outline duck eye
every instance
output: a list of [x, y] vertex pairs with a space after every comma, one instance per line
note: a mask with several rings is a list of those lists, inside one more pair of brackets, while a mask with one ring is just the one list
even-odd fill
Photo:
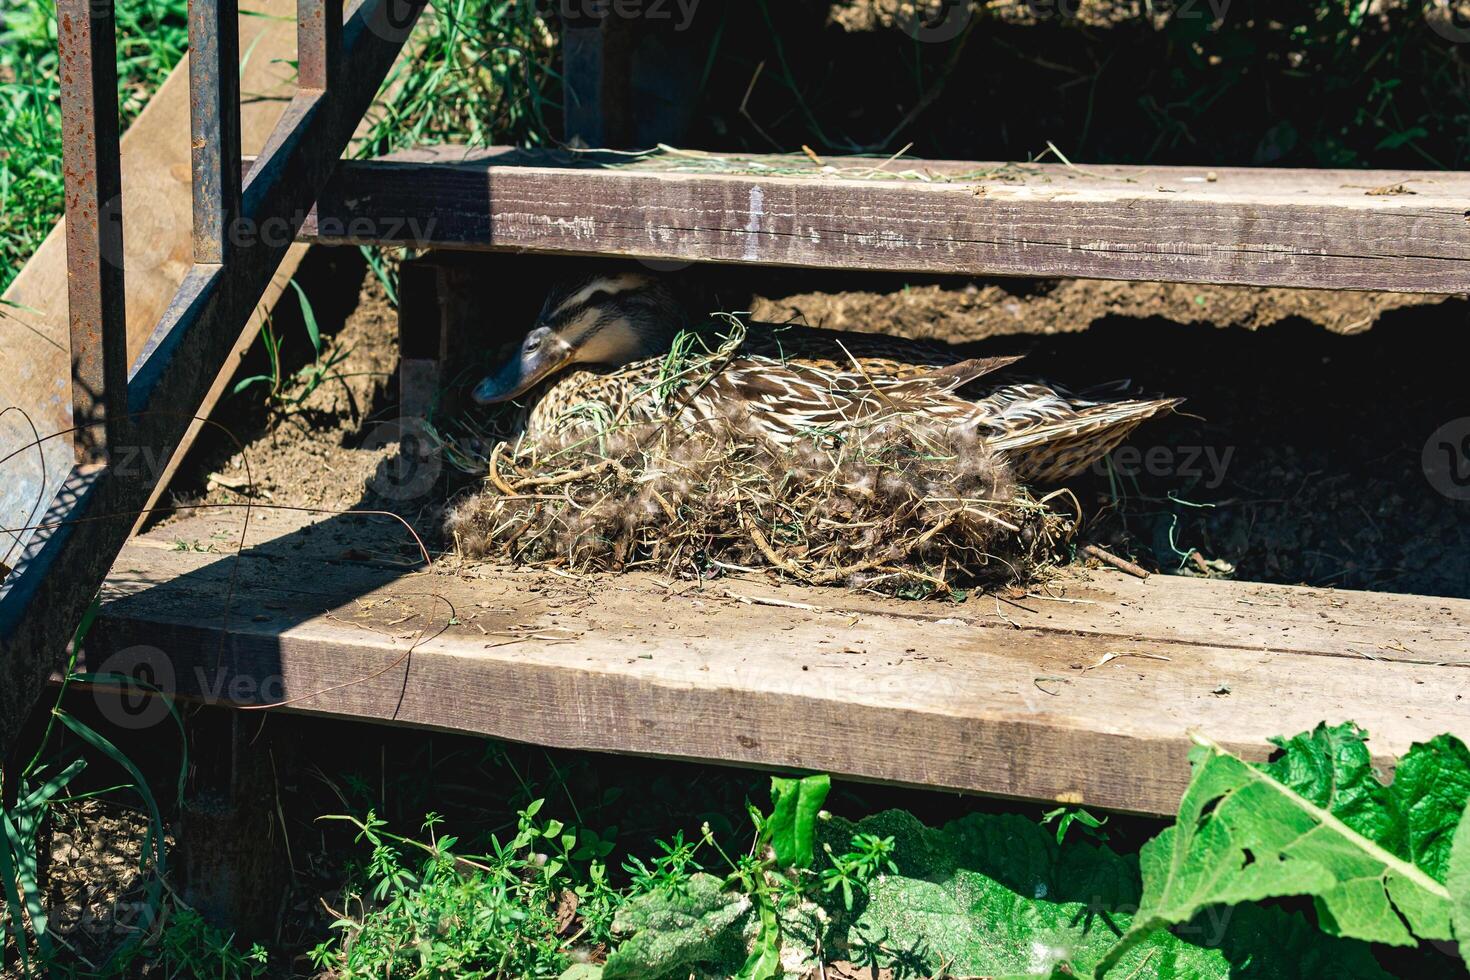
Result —
[[524, 346], [525, 353], [532, 353], [539, 349], [542, 339], [538, 336], [527, 337]]

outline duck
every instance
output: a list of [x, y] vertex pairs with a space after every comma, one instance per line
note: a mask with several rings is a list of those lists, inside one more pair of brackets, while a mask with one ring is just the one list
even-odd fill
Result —
[[552, 285], [534, 325], [498, 369], [477, 382], [470, 397], [480, 406], [526, 400], [519, 426], [524, 438], [533, 439], [578, 428], [593, 430], [611, 420], [668, 420], [678, 424], [720, 427], [739, 419], [781, 446], [812, 439], [834, 439], [902, 417], [967, 428], [1011, 465], [1019, 481], [1032, 484], [1057, 484], [1073, 478], [1113, 451], [1143, 422], [1172, 411], [1183, 399], [1126, 397], [1130, 384], [1120, 381], [1078, 393], [1044, 380], [1020, 379], [1001, 382], [992, 377], [1022, 359], [1016, 355], [959, 360], [939, 345], [879, 334], [851, 333], [787, 325], [748, 331], [710, 356], [724, 359], [718, 369], [669, 398], [648, 396], [667, 387], [667, 362], [676, 338], [691, 325], [687, 304], [663, 276], [637, 271], [612, 271], [570, 277]]

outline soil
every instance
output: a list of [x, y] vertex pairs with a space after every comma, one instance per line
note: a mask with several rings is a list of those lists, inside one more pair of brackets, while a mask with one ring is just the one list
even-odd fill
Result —
[[141, 812], [113, 802], [93, 799], [60, 804], [53, 814], [49, 884], [50, 930], [82, 956], [97, 963], [137, 929], [148, 928], [145, 877], [138, 871], [149, 822]]
[[[1093, 28], [1105, 28], [1139, 20], [1143, 13], [1142, 4], [1125, 0], [1071, 0], [1067, 2], [1049, 2], [1042, 0], [995, 0], [987, 4], [973, 3], [976, 12], [982, 7], [989, 16], [1004, 24], [1034, 26], [1061, 11], [1078, 25]], [[910, 0], [838, 0], [832, 4], [828, 22], [847, 32], [872, 32], [901, 26], [913, 19], [914, 3]], [[936, 15], [950, 7], [933, 2], [928, 5]], [[925, 6], [921, 3], [919, 7], [921, 14]]]
[[[758, 321], [800, 320], [833, 329], [886, 332], [956, 344], [956, 354], [1025, 352], [1024, 372], [1077, 387], [1128, 377], [1142, 391], [1187, 398], [1181, 414], [1141, 429], [1125, 452], [1072, 485], [1081, 502], [1091, 539], [1165, 573], [1227, 575], [1257, 581], [1470, 597], [1470, 528], [1463, 503], [1436, 491], [1420, 464], [1426, 440], [1441, 425], [1470, 415], [1470, 401], [1453, 352], [1470, 305], [1465, 299], [1392, 294], [1084, 281], [962, 280], [764, 270], [713, 272], [705, 285], [730, 309], [748, 309]], [[447, 468], [437, 493], [405, 502], [374, 492], [386, 469], [396, 464], [396, 314], [382, 286], [351, 252], [318, 250], [302, 278], [315, 300], [327, 357], [342, 351], [339, 374], [296, 405], [267, 411], [263, 385], [224, 401], [215, 417], [246, 441], [243, 456], [218, 435], [202, 439], [172, 486], [177, 501], [240, 504], [249, 492], [245, 458], [260, 502], [304, 507], [392, 509], [414, 522], [432, 543], [445, 547], [440, 525], [445, 500], [473, 483]], [[506, 335], [532, 315], [543, 282], [563, 265], [532, 260], [508, 275], [487, 259], [486, 281], [521, 284], [505, 302]], [[308, 352], [288, 297], [276, 326], [299, 363]], [[478, 338], [465, 358], [466, 376], [494, 358], [500, 335]], [[247, 360], [242, 377], [260, 367]]]
[[[364, 490], [383, 461], [396, 455], [397, 444], [381, 426], [392, 417], [398, 359], [396, 311], [383, 286], [353, 250], [318, 249], [299, 273], [322, 329], [323, 349], [316, 361], [325, 363], [341, 357], [327, 380], [308, 392], [301, 381], [284, 384], [273, 406], [268, 383], [260, 383], [223, 399], [211, 418], [235, 439], [212, 427], [197, 444], [171, 488], [175, 503], [243, 504], [247, 499], [272, 504], [342, 510], [363, 504]], [[283, 339], [283, 375], [289, 376], [313, 363], [295, 293], [287, 293], [273, 316], [273, 330]], [[238, 379], [269, 373], [269, 363], [258, 343], [235, 374]]]

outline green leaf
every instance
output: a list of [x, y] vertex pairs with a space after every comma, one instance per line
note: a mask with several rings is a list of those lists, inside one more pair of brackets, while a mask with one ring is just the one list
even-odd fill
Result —
[[[835, 924], [822, 948], [877, 949], [881, 963], [909, 975], [932, 975], [946, 968], [952, 976], [1041, 976], [1064, 968], [1076, 976], [1090, 973], [1130, 929], [1142, 890], [1136, 860], [1095, 841], [1077, 840], [1059, 846], [1050, 830], [1019, 814], [972, 814], [938, 829], [927, 828], [907, 813], [889, 810], [853, 825], [836, 818], [821, 828], [820, 837], [835, 846], [856, 831], [895, 837], [898, 873], [877, 877], [855, 916], [846, 915], [835, 895], [825, 912]], [[1120, 976], [1218, 979], [1234, 976], [1235, 964], [1248, 962], [1254, 978], [1343, 977], [1387, 979], [1365, 944], [1327, 938], [1300, 917], [1277, 910], [1248, 906], [1240, 909], [1211, 909], [1169, 931], [1151, 932], [1119, 955]], [[1314, 964], [1318, 973], [1301, 969], [1302, 964]]]
[[1417, 126], [1410, 129], [1389, 135], [1383, 139], [1375, 146], [1375, 150], [1389, 150], [1398, 149], [1419, 139], [1425, 138], [1428, 134], [1426, 129]]
[[824, 774], [798, 779], [773, 777], [771, 781], [772, 812], [768, 826], [778, 866], [805, 868], [811, 865], [817, 818], [830, 790], [830, 777]]
[[1363, 731], [1351, 722], [1335, 727], [1322, 726], [1289, 739], [1271, 740], [1284, 751], [1264, 769], [1292, 790], [1333, 815], [1359, 833], [1413, 863], [1442, 883], [1446, 878], [1451, 840], [1470, 795], [1470, 749], [1453, 735], [1441, 735], [1425, 743], [1415, 743], [1397, 764], [1393, 782], [1386, 787], [1374, 772]]
[[[1127, 907], [1138, 899], [1138, 874], [1129, 860], [1105, 848], [1079, 842], [1061, 848], [1047, 829], [1017, 814], [972, 814], [935, 831], [903, 811], [887, 811], [851, 825], [836, 819], [822, 832], [846, 838], [857, 831], [895, 837], [898, 874], [882, 875], [869, 885], [866, 903], [847, 922], [839, 904], [828, 911], [840, 924], [839, 938], [852, 948], [877, 952], [880, 963], [910, 974], [927, 975], [942, 968], [957, 976], [1046, 974], [1065, 963], [1085, 969], [1096, 963], [1128, 926]], [[1182, 968], [1179, 975], [1222, 976], [1218, 954], [1195, 950], [1170, 935], [1159, 943]], [[1146, 957], [1157, 960], [1158, 952], [1141, 951], [1128, 960], [1136, 966]]]
[[753, 903], [749, 897], [726, 891], [720, 878], [697, 872], [682, 891], [662, 889], [633, 898], [620, 907], [613, 922], [614, 933], [630, 936], [608, 957], [603, 970], [603, 979], [634, 978], [645, 980], [677, 975], [685, 976], [696, 966], [716, 967], [725, 975], [732, 975], [748, 955], [744, 931], [752, 922]]
[[[1413, 945], [1417, 939], [1451, 939], [1449, 893], [1440, 881], [1390, 850], [1405, 824], [1390, 817], [1372, 797], [1370, 782], [1382, 788], [1366, 766], [1360, 731], [1318, 729], [1312, 735], [1278, 743], [1288, 755], [1310, 755], [1255, 768], [1199, 735], [1191, 755], [1194, 776], [1182, 799], [1177, 823], [1144, 846], [1139, 854], [1145, 889], [1140, 909], [1127, 936], [1100, 966], [1099, 974], [1120, 965], [1126, 953], [1153, 931], [1188, 921], [1207, 908], [1292, 895], [1315, 896], [1320, 927], [1329, 934], [1396, 945]], [[1323, 796], [1324, 781], [1308, 777], [1314, 767], [1329, 767], [1342, 778]]]
[[[805, 976], [817, 949], [874, 961], [900, 975], [1009, 976], [1089, 975], [1132, 928], [1143, 890], [1137, 860], [1092, 840], [1058, 844], [1051, 830], [1020, 814], [973, 814], [934, 830], [903, 811], [887, 811], [854, 823], [837, 818], [817, 823], [818, 853], [840, 853], [858, 833], [893, 839], [892, 864], [855, 891], [851, 910], [836, 890], [770, 909], [777, 921], [771, 925], [764, 898], [732, 894], [710, 875], [694, 875], [686, 896], [660, 891], [631, 900], [617, 913], [615, 932], [629, 936], [607, 961], [606, 978], [759, 975], [776, 963], [793, 975]], [[1301, 915], [1252, 905], [1211, 906], [1171, 929], [1139, 933], [1116, 957], [1120, 976], [1224, 979], [1244, 973], [1256, 980], [1295, 980], [1304, 976], [1388, 980], [1366, 943], [1327, 937]]]
[[[153, 872], [144, 888], [150, 915], [157, 915], [162, 901], [162, 883], [167, 874], [164, 840], [164, 827], [159, 806], [143, 775], [134, 762], [104, 736], [58, 707], [55, 716], [72, 732], [127, 771], [134, 781], [133, 789], [138, 793], [148, 811], [149, 820], [140, 855], [140, 870], [146, 870], [151, 851]], [[127, 945], [140, 943], [142, 935], [128, 939]]]
[[0, 896], [5, 899], [4, 908], [0, 910], [8, 918], [24, 975], [29, 976], [28, 949], [25, 929], [21, 914], [22, 902], [16, 886], [17, 876], [10, 843], [12, 829], [8, 816], [0, 809]]
[[311, 305], [303, 288], [294, 278], [288, 281], [297, 294], [304, 323], [310, 341], [315, 352], [319, 356], [322, 349], [320, 331]]
[[1402, 817], [1403, 824], [1401, 856], [1406, 857], [1438, 881], [1445, 882], [1449, 873], [1452, 844], [1464, 810], [1470, 801], [1470, 748], [1453, 735], [1441, 735], [1426, 743], [1416, 743], [1397, 764], [1393, 782], [1388, 788], [1396, 810]]
[[[0, 826], [4, 827], [0, 839], [0, 847], [5, 847], [13, 857], [14, 874], [40, 957], [44, 960], [52, 955], [53, 945], [48, 928], [49, 920], [40, 882], [37, 848], [37, 833], [44, 819], [48, 805], [86, 766], [86, 760], [78, 758], [64, 768], [55, 771], [33, 788], [29, 781], [22, 781], [21, 794], [13, 808], [7, 813], [0, 813]], [[45, 769], [37, 778], [49, 771]]]
[[781, 929], [775, 908], [762, 896], [757, 899], [760, 928], [751, 953], [736, 975], [735, 980], [773, 980], [781, 975]]
[[232, 395], [237, 395], [246, 390], [251, 386], [258, 383], [271, 383], [273, 379], [269, 376], [263, 375], [255, 375], [243, 379], [237, 382], [233, 387], [231, 391]]
[[1452, 897], [1452, 915], [1454, 931], [1459, 943], [1461, 957], [1470, 965], [1470, 806], [1466, 807], [1455, 835], [1449, 865], [1447, 884]]
[[1290, 739], [1274, 738], [1270, 741], [1283, 751], [1263, 768], [1271, 776], [1316, 806], [1327, 811], [1357, 832], [1402, 856], [1404, 832], [1399, 815], [1372, 766], [1365, 733], [1354, 723], [1348, 722], [1335, 727], [1319, 724], [1313, 731], [1299, 734]]

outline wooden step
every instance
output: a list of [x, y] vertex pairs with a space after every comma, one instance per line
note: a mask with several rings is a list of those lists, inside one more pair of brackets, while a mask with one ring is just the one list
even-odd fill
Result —
[[1386, 768], [1416, 740], [1447, 731], [1470, 737], [1470, 601], [1152, 576], [1144, 582], [1109, 571], [1070, 570], [1025, 597], [976, 596], [962, 605], [909, 602], [753, 580], [671, 582], [646, 574], [584, 578], [490, 566], [423, 572], [408, 567], [418, 550], [401, 524], [354, 514], [311, 520], [289, 511], [256, 511], [239, 558], [241, 511], [211, 509], [130, 542], [108, 579], [101, 616], [87, 640], [86, 667], [105, 670], [145, 663], [153, 678], [182, 696], [253, 706], [289, 700], [289, 709], [480, 734], [547, 745], [832, 773], [849, 777], [1160, 814], [1173, 812], [1188, 777], [1188, 732], [1194, 728], [1250, 757], [1265, 757], [1268, 737], [1352, 718], [1371, 731], [1374, 755]]
[[391, 243], [452, 248], [929, 273], [1071, 277], [1445, 293], [1470, 292], [1470, 173], [1096, 166], [845, 158], [819, 161], [803, 156], [727, 156], [673, 150], [644, 156], [445, 147], [409, 151], [376, 161], [343, 163], [302, 234], [309, 240], [339, 243]]

